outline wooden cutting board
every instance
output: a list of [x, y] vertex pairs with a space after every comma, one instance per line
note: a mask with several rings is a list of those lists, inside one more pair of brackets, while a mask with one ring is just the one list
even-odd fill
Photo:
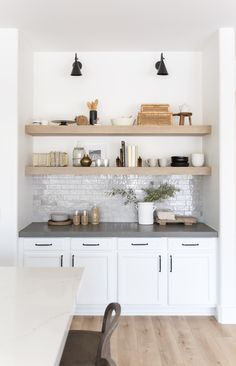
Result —
[[164, 226], [167, 224], [173, 224], [182, 223], [187, 226], [191, 226], [192, 224], [196, 224], [198, 219], [192, 216], [180, 216], [176, 215], [176, 219], [174, 220], [168, 220], [156, 219], [156, 222], [161, 225]]

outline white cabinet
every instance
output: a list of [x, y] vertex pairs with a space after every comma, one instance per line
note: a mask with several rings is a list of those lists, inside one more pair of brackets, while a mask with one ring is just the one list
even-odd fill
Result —
[[118, 251], [118, 300], [121, 304], [130, 305], [142, 305], [147, 304], [151, 305], [156, 304], [166, 304], [166, 255], [164, 252], [165, 244], [165, 240], [159, 239], [135, 238], [137, 239], [120, 239], [118, 242], [119, 253]]
[[109, 302], [116, 301], [116, 279], [117, 267], [115, 247], [115, 240], [110, 238], [80, 238], [71, 240], [71, 258], [72, 266], [77, 267], [84, 267], [84, 272], [82, 281], [78, 295], [77, 303], [80, 305], [107, 305]]
[[63, 267], [64, 265], [64, 255], [59, 252], [51, 252], [41, 251], [36, 253], [32, 252], [26, 252], [24, 255], [24, 266], [27, 267]]
[[77, 299], [77, 310], [79, 314], [102, 314], [106, 305], [111, 301], [120, 301], [124, 313], [140, 315], [147, 314], [160, 314], [164, 315], [187, 314], [211, 314], [217, 304], [216, 297], [216, 258], [217, 238], [211, 238], [107, 238], [89, 238], [21, 238], [19, 246], [19, 265], [30, 267], [84, 267], [84, 272]]
[[20, 240], [20, 247], [19, 264], [26, 267], [68, 267], [70, 255], [69, 256], [70, 246], [70, 239], [52, 238], [25, 238]]
[[169, 264], [168, 275], [169, 290], [168, 288], [169, 305], [193, 305], [214, 306], [216, 303], [216, 244], [215, 239], [193, 239], [179, 238], [177, 239], [169, 239], [168, 242], [169, 249], [168, 260]]

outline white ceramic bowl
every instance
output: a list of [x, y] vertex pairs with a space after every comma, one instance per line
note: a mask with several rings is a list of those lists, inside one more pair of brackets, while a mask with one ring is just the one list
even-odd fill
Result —
[[67, 213], [59, 212], [54, 212], [56, 213], [52, 213], [51, 216], [51, 220], [57, 222], [65, 221], [69, 219], [69, 215]]
[[204, 165], [204, 154], [202, 153], [195, 153], [191, 155], [192, 166], [193, 165], [195, 167], [200, 167]]
[[112, 125], [119, 126], [129, 126], [134, 124], [134, 118], [132, 117], [118, 117], [120, 118], [115, 118], [111, 119], [111, 121]]

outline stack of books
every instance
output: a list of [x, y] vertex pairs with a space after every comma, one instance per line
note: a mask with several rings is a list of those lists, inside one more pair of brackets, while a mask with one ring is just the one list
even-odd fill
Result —
[[68, 155], [68, 154], [64, 152], [52, 152], [48, 153], [34, 153], [33, 156], [33, 166], [46, 167], [63, 167], [68, 166], [68, 160], [69, 162]]

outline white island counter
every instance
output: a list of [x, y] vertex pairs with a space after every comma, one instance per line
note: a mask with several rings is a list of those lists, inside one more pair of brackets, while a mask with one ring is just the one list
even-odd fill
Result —
[[80, 268], [30, 268], [0, 267], [0, 365], [9, 366], [51, 366], [58, 365], [60, 360], [64, 345], [72, 318], [75, 304], [76, 295], [81, 279], [83, 270]]

